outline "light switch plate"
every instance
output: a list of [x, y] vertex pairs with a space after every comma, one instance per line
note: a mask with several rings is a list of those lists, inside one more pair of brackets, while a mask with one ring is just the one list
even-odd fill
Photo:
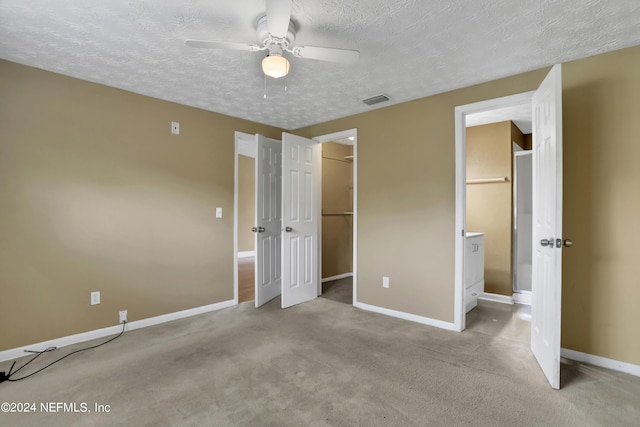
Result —
[[93, 291], [95, 292], [91, 292], [91, 305], [95, 305], [100, 304], [100, 292], [98, 291]]
[[216, 218], [222, 218], [223, 216], [222, 208], [221, 207], [217, 207], [216, 210]]
[[171, 133], [176, 135], [180, 134], [180, 123], [178, 122], [172, 122], [171, 125]]

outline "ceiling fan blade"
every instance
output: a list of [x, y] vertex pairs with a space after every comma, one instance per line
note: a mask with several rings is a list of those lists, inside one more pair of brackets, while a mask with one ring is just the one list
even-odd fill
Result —
[[273, 36], [279, 38], [284, 38], [287, 36], [291, 14], [292, 6], [292, 0], [266, 0], [266, 7], [267, 25], [269, 33]]
[[313, 59], [347, 64], [351, 64], [357, 62], [359, 58], [359, 51], [353, 50], [307, 46], [300, 46], [292, 49], [291, 52], [294, 56], [307, 59]]
[[186, 40], [185, 43], [188, 46], [194, 48], [209, 48], [226, 49], [233, 50], [254, 51], [263, 50], [259, 46], [255, 45], [240, 43], [221, 41], [190, 40]]

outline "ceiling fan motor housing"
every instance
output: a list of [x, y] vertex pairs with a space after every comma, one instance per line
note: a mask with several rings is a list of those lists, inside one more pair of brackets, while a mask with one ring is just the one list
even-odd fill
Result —
[[295, 36], [296, 30], [294, 22], [290, 19], [288, 30], [286, 37], [282, 38], [275, 37], [270, 34], [268, 30], [267, 19], [266, 15], [259, 19], [257, 27], [257, 33], [258, 41], [263, 45], [268, 48], [273, 45], [278, 45], [283, 51], [295, 41]]

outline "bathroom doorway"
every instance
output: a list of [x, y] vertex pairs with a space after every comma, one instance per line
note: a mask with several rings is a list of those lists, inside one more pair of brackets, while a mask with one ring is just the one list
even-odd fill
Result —
[[[457, 118], [456, 139], [460, 143], [456, 152], [458, 166], [464, 165], [464, 169], [457, 167], [457, 207], [465, 206], [464, 211], [457, 209], [457, 222], [462, 228], [462, 244], [457, 241], [457, 271], [464, 273], [456, 276], [456, 309], [455, 324], [465, 330], [466, 315], [475, 305], [468, 296], [477, 293], [476, 299], [511, 304], [520, 300], [520, 293], [515, 293], [513, 279], [513, 229], [514, 225], [513, 186], [514, 152], [518, 150], [530, 150], [532, 120], [531, 97], [533, 92], [521, 94], [462, 107], [456, 109]], [[475, 264], [466, 262], [473, 259], [469, 248], [482, 248], [486, 255], [484, 277], [478, 277], [466, 271]], [[482, 234], [483, 242], [470, 242], [475, 234]], [[474, 142], [470, 142], [470, 129], [474, 130]], [[476, 281], [484, 288], [478, 292]]]

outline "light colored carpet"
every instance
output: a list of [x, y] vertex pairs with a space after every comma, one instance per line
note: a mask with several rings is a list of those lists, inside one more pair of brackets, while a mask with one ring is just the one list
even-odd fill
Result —
[[322, 293], [321, 297], [346, 304], [353, 305], [353, 278], [351, 277], [324, 282], [322, 285]]
[[[468, 315], [468, 330], [459, 334], [363, 311], [325, 298], [321, 298], [282, 311], [278, 299], [257, 310], [250, 302], [220, 311], [130, 332], [108, 345], [70, 357], [28, 380], [0, 385], [0, 402], [62, 402], [110, 405], [110, 413], [0, 413], [0, 426], [101, 426], [105, 425], [150, 426], [448, 426], [456, 425], [491, 426], [637, 426], [640, 419], [640, 378], [577, 363], [562, 364], [563, 390], [551, 390], [528, 350], [528, 324], [516, 307], [483, 302]], [[72, 346], [48, 354], [49, 360], [81, 346]], [[0, 370], [8, 370], [9, 362], [3, 362]]]

